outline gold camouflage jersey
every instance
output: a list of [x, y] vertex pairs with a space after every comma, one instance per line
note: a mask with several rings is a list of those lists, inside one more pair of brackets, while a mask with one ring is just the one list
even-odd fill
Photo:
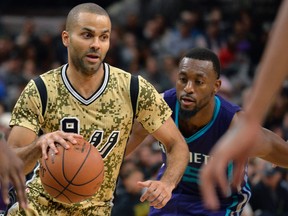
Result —
[[[12, 113], [11, 126], [17, 125], [31, 129], [37, 134], [41, 130], [45, 133], [61, 130], [68, 132], [73, 132], [81, 134], [87, 140], [96, 147], [103, 157], [105, 169], [104, 174], [104, 181], [97, 193], [91, 198], [79, 203], [73, 204], [66, 204], [59, 202], [48, 195], [43, 188], [39, 176], [39, 166], [35, 168], [33, 178], [27, 182], [27, 188], [29, 203], [29, 208], [25, 210], [28, 215], [98, 215], [109, 216], [111, 211], [114, 191], [115, 189], [120, 167], [122, 163], [127, 142], [133, 123], [133, 112], [130, 95], [130, 84], [131, 74], [119, 69], [104, 63], [103, 65], [105, 73], [103, 82], [97, 91], [88, 99], [83, 98], [73, 87], [69, 81], [66, 74], [67, 64], [63, 66], [40, 75], [47, 89], [47, 104], [44, 116], [42, 114], [42, 105], [39, 93], [34, 81], [32, 79], [25, 88], [18, 100]], [[160, 95], [151, 84], [139, 76], [139, 92], [137, 101], [136, 118], [149, 133], [153, 132], [159, 128], [171, 115], [171, 110]], [[25, 215], [24, 211], [19, 211], [17, 202], [9, 210], [9, 215]]]

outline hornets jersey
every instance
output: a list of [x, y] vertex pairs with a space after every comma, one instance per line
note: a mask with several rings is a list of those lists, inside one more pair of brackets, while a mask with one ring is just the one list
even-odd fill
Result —
[[[181, 215], [181, 216], [188, 215], [240, 215], [244, 206], [248, 201], [251, 195], [249, 186], [247, 182], [247, 174], [243, 181], [242, 187], [239, 191], [235, 191], [231, 196], [227, 198], [219, 197], [221, 201], [221, 208], [219, 212], [210, 212], [203, 207], [201, 196], [199, 189], [199, 173], [201, 166], [207, 163], [209, 159], [209, 153], [215, 144], [223, 134], [227, 131], [236, 112], [240, 110], [239, 106], [230, 103], [219, 96], [214, 96], [215, 106], [212, 118], [208, 124], [189, 137], [184, 137], [189, 148], [189, 152], [190, 156], [188, 165], [182, 178], [177, 187], [174, 189], [172, 198], [165, 207], [160, 210], [152, 208], [150, 216], [161, 215], [170, 216]], [[179, 126], [178, 117], [180, 106], [176, 96], [176, 92], [175, 88], [164, 92], [164, 98], [165, 100], [173, 111], [172, 116], [178, 128]], [[166, 167], [165, 162], [159, 172], [158, 178], [161, 178]], [[227, 175], [231, 176], [233, 167], [232, 163], [228, 166]], [[163, 153], [164, 162], [167, 156]]]
[[[89, 98], [83, 98], [73, 87], [69, 81], [66, 72], [68, 65], [49, 71], [41, 75], [47, 90], [47, 104], [44, 114], [40, 96], [34, 81], [30, 81], [19, 98], [12, 114], [12, 118], [10, 124], [12, 126], [16, 125], [28, 128], [38, 134], [40, 130], [46, 133], [60, 130], [82, 134], [101, 154], [104, 161], [104, 181], [95, 195], [91, 198], [76, 204], [67, 204], [61, 203], [51, 197], [43, 190], [39, 176], [39, 166], [35, 168], [33, 177], [27, 184], [28, 189], [29, 206], [28, 211], [34, 215], [99, 215], [105, 216], [109, 215], [112, 207], [113, 195], [115, 189], [120, 167], [124, 156], [127, 141], [130, 134], [133, 122], [133, 112], [130, 95], [130, 84], [131, 74], [104, 63], [104, 78], [102, 83], [98, 90]], [[135, 115], [137, 119], [144, 127], [150, 133], [156, 130], [170, 117], [172, 112], [164, 100], [151, 85], [146, 80], [139, 76], [139, 91]], [[20, 214], [17, 210], [17, 206], [13, 206], [10, 210], [10, 214]]]

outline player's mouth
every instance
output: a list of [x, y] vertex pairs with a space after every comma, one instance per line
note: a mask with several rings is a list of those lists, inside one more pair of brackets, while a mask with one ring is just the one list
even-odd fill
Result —
[[89, 62], [96, 63], [100, 60], [100, 55], [96, 54], [88, 54], [87, 53], [86, 58]]
[[180, 98], [182, 105], [187, 106], [194, 104], [195, 104], [196, 100], [194, 98], [186, 96], [183, 96]]

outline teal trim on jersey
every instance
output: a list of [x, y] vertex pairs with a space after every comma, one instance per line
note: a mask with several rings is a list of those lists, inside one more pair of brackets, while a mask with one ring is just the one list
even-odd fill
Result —
[[245, 185], [251, 192], [251, 188], [248, 181], [247, 180]]
[[200, 169], [192, 167], [187, 166], [183, 175], [182, 180], [183, 181], [188, 182], [195, 183], [199, 184], [199, 171]]
[[238, 216], [239, 214], [239, 212], [230, 210], [236, 207], [234, 206], [237, 206], [239, 203], [238, 197], [235, 195], [233, 196], [232, 197], [233, 201], [231, 205], [227, 208], [225, 216], [230, 216], [233, 211], [233, 215], [237, 215]]
[[[218, 97], [215, 96], [215, 108], [214, 108], [212, 120], [204, 127], [193, 135], [188, 138], [185, 138], [185, 139], [187, 143], [191, 142], [195, 140], [201, 136], [211, 127], [215, 120], [218, 115], [218, 114], [220, 110], [221, 102]], [[179, 121], [178, 116], [180, 108], [180, 105], [178, 100], [177, 99], [175, 110], [175, 123], [179, 129]]]
[[182, 178], [183, 183], [184, 182], [186, 182], [199, 184], [199, 182], [198, 178], [192, 178], [184, 176]]
[[198, 169], [191, 167], [187, 166], [185, 170], [184, 174], [187, 178], [187, 176], [192, 176], [197, 178], [199, 175], [198, 176], [199, 172], [199, 169]]
[[233, 164], [231, 161], [228, 165], [227, 169], [227, 173], [228, 177], [227, 177], [229, 182], [232, 182], [233, 176]]

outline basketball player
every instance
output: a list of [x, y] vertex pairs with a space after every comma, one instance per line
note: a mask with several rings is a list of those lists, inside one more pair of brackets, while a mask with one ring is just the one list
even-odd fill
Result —
[[21, 207], [26, 208], [27, 202], [25, 192], [25, 176], [23, 170], [23, 163], [17, 156], [9, 147], [5, 141], [2, 133], [0, 131], [0, 186], [3, 200], [6, 205], [10, 204], [9, 203], [8, 190], [11, 182], [14, 186], [16, 190], [18, 199], [21, 205]]
[[[206, 206], [211, 209], [216, 209], [220, 206], [215, 193], [215, 186], [219, 186], [225, 195], [229, 189], [229, 185], [225, 173], [228, 162], [234, 160], [238, 165], [239, 169], [235, 169], [235, 178], [233, 178], [234, 183], [237, 184], [238, 177], [241, 176], [242, 164], [249, 156], [253, 155], [253, 150], [259, 148], [258, 144], [262, 147], [262, 142], [255, 142], [258, 133], [260, 133], [261, 125], [265, 118], [266, 114], [273, 103], [273, 99], [280, 88], [282, 83], [287, 76], [288, 68], [287, 54], [288, 48], [288, 41], [287, 43], [288, 33], [287, 23], [288, 17], [288, 1], [284, 1], [281, 5], [273, 27], [271, 35], [261, 61], [259, 70], [255, 78], [253, 88], [247, 101], [245, 101], [243, 109], [246, 111], [239, 120], [237, 124], [228, 131], [219, 141], [213, 151], [213, 162], [208, 164], [202, 171], [201, 178], [203, 182], [202, 187], [203, 196]], [[281, 154], [283, 157], [283, 163], [278, 163], [279, 166], [287, 166], [288, 154], [285, 155]]]
[[[164, 92], [164, 99], [173, 111], [172, 117], [185, 139], [189, 148], [190, 155], [189, 159], [189, 163], [181, 180], [177, 186], [173, 191], [171, 200], [161, 209], [157, 209], [152, 206], [150, 210], [150, 216], [162, 216], [211, 215], [215, 216], [240, 215], [246, 203], [248, 202], [251, 195], [250, 188], [247, 181], [247, 173], [241, 180], [241, 185], [234, 186], [229, 197], [222, 196], [219, 192], [220, 205], [218, 211], [211, 211], [205, 208], [202, 199], [199, 186], [203, 183], [199, 179], [199, 174], [202, 166], [206, 164], [210, 159], [210, 151], [218, 140], [228, 129], [228, 128], [236, 123], [241, 112], [240, 107], [231, 103], [217, 95], [221, 85], [220, 74], [220, 65], [218, 57], [210, 50], [203, 48], [195, 48], [186, 54], [180, 62], [178, 76], [176, 82], [176, 88]], [[284, 157], [288, 152], [288, 146], [285, 141], [270, 131], [263, 129], [258, 140], [262, 146], [254, 151], [254, 155], [275, 163], [285, 162], [288, 167], [288, 162]], [[139, 124], [132, 129], [138, 132], [131, 135], [131, 140], [135, 144], [143, 140], [143, 136], [138, 135], [143, 133], [143, 128]], [[167, 163], [165, 162], [161, 168], [158, 177], [161, 178], [166, 169]], [[228, 167], [228, 177], [231, 177], [233, 170], [233, 165], [231, 162]], [[150, 197], [148, 194], [143, 197], [151, 201], [155, 197]], [[134, 149], [134, 145], [128, 146], [128, 153]], [[166, 151], [164, 147], [164, 160], [166, 161]], [[142, 182], [138, 184], [142, 187]]]
[[[33, 80], [28, 83], [18, 100], [13, 110], [10, 124], [12, 128], [8, 141], [25, 163], [25, 172], [27, 173], [31, 171], [41, 156], [47, 159], [47, 149], [51, 148], [57, 154], [56, 142], [67, 148], [66, 139], [75, 144], [75, 138], [82, 136], [98, 149], [104, 159], [104, 181], [99, 190], [92, 198], [76, 204], [65, 204], [57, 201], [44, 191], [39, 176], [39, 165], [34, 171], [34, 175], [27, 185], [28, 207], [25, 211], [33, 215], [86, 215], [109, 216], [113, 205], [113, 196], [120, 168], [124, 155], [128, 138], [132, 128], [134, 115], [149, 133], [165, 144], [168, 154], [169, 167], [160, 181], [147, 181], [142, 183], [147, 186], [147, 196], [155, 196], [154, 188], [157, 188], [157, 197], [149, 204], [161, 209], [170, 199], [172, 191], [180, 179], [188, 162], [188, 149], [185, 142], [172, 119], [169, 107], [151, 84], [141, 77], [138, 78], [138, 89], [136, 109], [133, 113], [130, 90], [131, 74], [109, 65], [103, 61], [110, 46], [111, 22], [107, 12], [101, 7], [93, 3], [85, 3], [76, 6], [69, 12], [66, 23], [66, 29], [62, 33], [62, 40], [68, 51], [68, 63], [41, 75], [46, 91], [46, 100], [41, 101], [41, 93]], [[9, 210], [8, 215], [26, 215], [16, 202]], [[36, 137], [40, 130], [44, 133], [41, 137]]]

